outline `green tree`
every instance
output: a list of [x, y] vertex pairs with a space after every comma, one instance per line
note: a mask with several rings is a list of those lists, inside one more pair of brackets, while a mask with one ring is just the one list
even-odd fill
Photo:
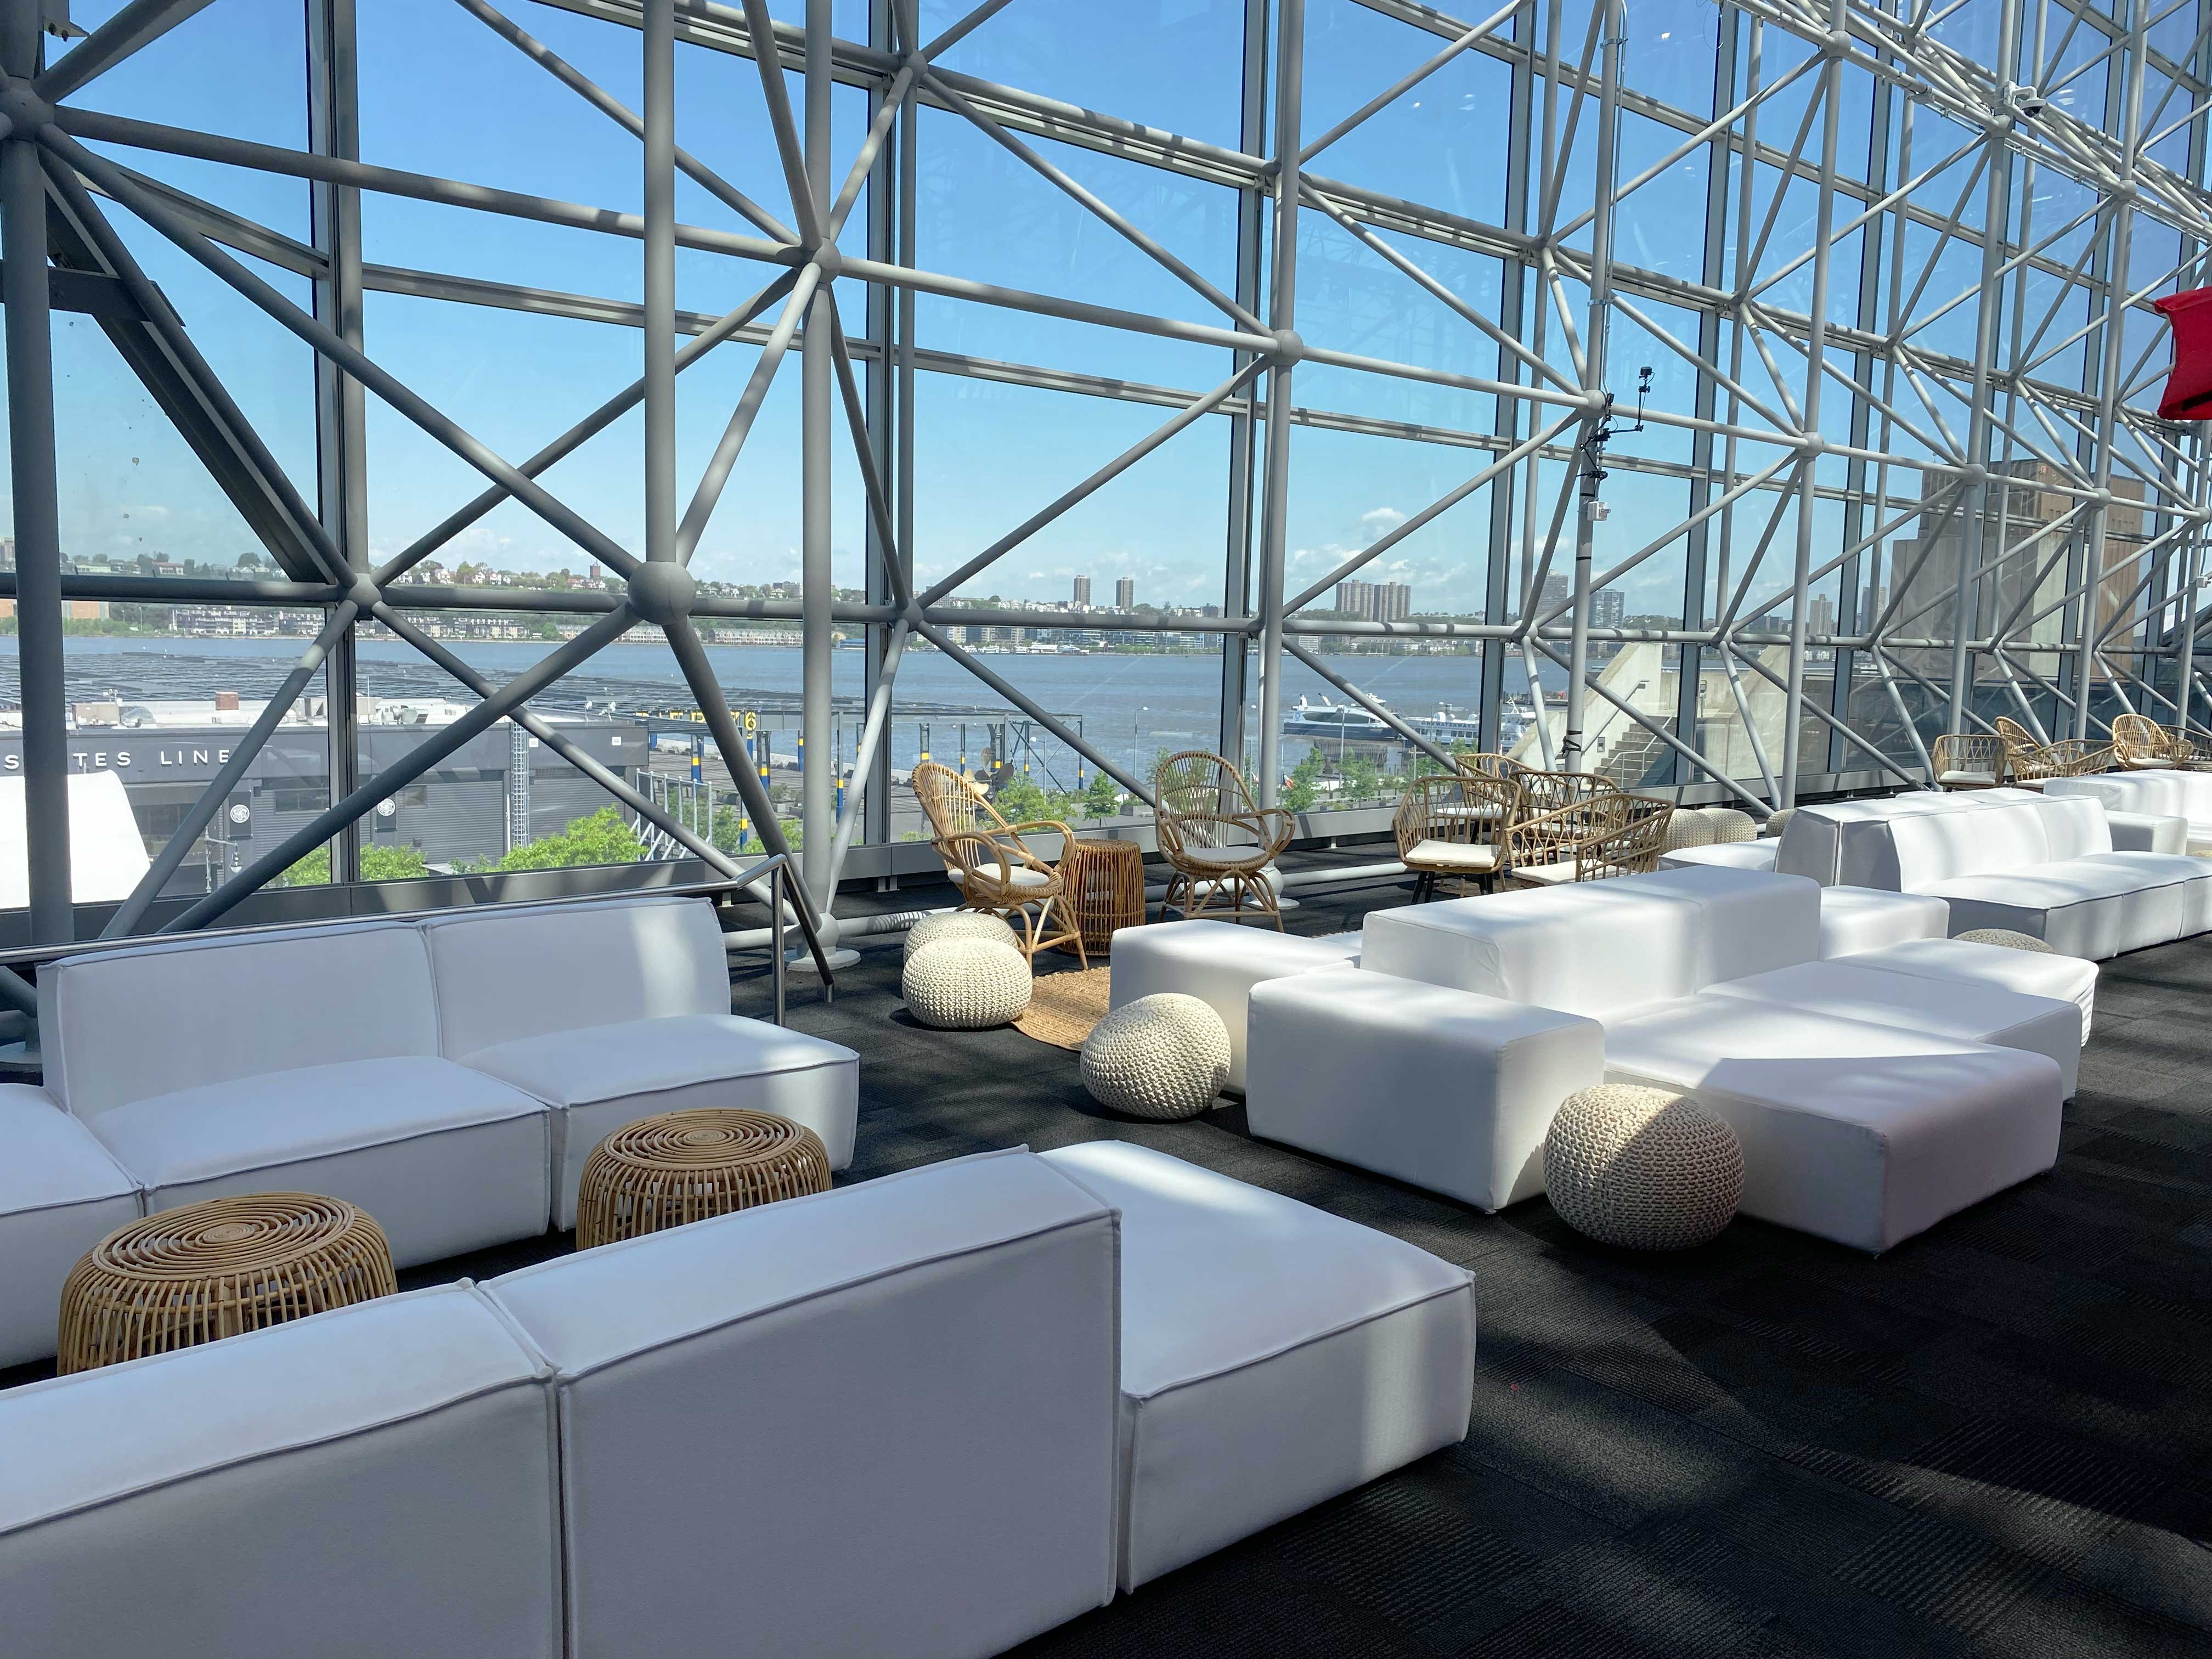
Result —
[[1318, 797], [1320, 781], [1326, 773], [1326, 762], [1317, 748], [1310, 748], [1291, 773], [1287, 787], [1281, 795], [1281, 805], [1294, 812], [1303, 813], [1312, 810]]
[[478, 865], [477, 869], [492, 872], [509, 872], [637, 862], [646, 855], [644, 844], [615, 805], [609, 805], [586, 817], [569, 821], [561, 833], [536, 839], [513, 848], [501, 858]]
[[1346, 760], [1343, 769], [1346, 794], [1353, 801], [1367, 801], [1378, 798], [1381, 792], [1382, 775], [1380, 768], [1374, 761], [1364, 757], [1352, 757]]
[[1091, 818], [1102, 819], [1117, 816], [1121, 810], [1122, 793], [1121, 787], [1110, 775], [1102, 770], [1093, 774], [1081, 797], [1081, 816]]
[[993, 803], [1011, 823], [1031, 821], [1050, 816], [1053, 808], [1044, 791], [1030, 777], [1018, 775], [1009, 777], [998, 787], [993, 796]]
[[[422, 878], [429, 873], [426, 860], [416, 848], [371, 845], [361, 848], [361, 870], [363, 881], [386, 881]], [[285, 871], [278, 879], [278, 884], [288, 886], [327, 885], [331, 881], [331, 860], [327, 843], [314, 849]]]

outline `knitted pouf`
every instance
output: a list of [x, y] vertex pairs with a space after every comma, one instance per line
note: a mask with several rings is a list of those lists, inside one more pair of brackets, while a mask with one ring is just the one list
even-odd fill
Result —
[[1031, 969], [1019, 951], [1007, 942], [983, 939], [955, 938], [927, 944], [905, 963], [902, 981], [902, 994], [912, 1016], [924, 1025], [947, 1030], [979, 1030], [1006, 1024], [1027, 1008], [1031, 993]]
[[1796, 808], [1782, 808], [1772, 812], [1767, 817], [1762, 832], [1765, 836], [1777, 837], [1783, 834], [1790, 820], [1796, 813]]
[[1713, 844], [1714, 837], [1713, 825], [1701, 812], [1692, 810], [1677, 810], [1669, 815], [1663, 834], [1662, 852], [1671, 852]]
[[1711, 827], [1712, 842], [1717, 844], [1729, 844], [1751, 842], [1759, 836], [1757, 826], [1748, 814], [1733, 808], [1713, 806], [1703, 809], [1698, 814]]
[[1971, 930], [1956, 936], [1960, 940], [2039, 953], [2056, 954], [2053, 947], [2039, 938], [2013, 930], [1996, 928]]
[[1082, 1048], [1081, 1070], [1085, 1086], [1098, 1103], [1135, 1117], [1176, 1121], [1194, 1117], [1211, 1106], [1224, 1084], [1231, 1061], [1230, 1042], [1224, 1023], [1207, 1003], [1190, 994], [1164, 993], [1141, 997], [1107, 1014], [1093, 1030]]
[[1576, 1230], [1600, 1242], [1628, 1248], [1656, 1250], [1686, 1249], [1708, 1242], [1727, 1227], [1741, 1195], [1745, 1171], [1741, 1148], [1730, 1127], [1692, 1100], [1661, 1089], [1607, 1084], [1571, 1095], [1560, 1107], [1546, 1140], [1544, 1164], [1548, 1194], [1554, 1210]]
[[905, 938], [903, 958], [909, 959], [927, 944], [949, 939], [975, 939], [1018, 945], [1018, 936], [1012, 926], [998, 916], [974, 911], [958, 910], [924, 916], [909, 927]]

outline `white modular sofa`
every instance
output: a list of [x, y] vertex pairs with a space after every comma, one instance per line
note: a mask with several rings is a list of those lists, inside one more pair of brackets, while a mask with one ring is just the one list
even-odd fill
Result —
[[[2094, 965], [1950, 940], [1916, 939], [1822, 961], [1820, 895], [1806, 880], [1711, 867], [1370, 913], [1358, 970], [1395, 983], [1357, 1002], [1338, 973], [1277, 979], [1255, 990], [1249, 1116], [1254, 1132], [1494, 1206], [1541, 1189], [1538, 1150], [1559, 1098], [1594, 1074], [1692, 1091], [1730, 1121], [1746, 1151], [1745, 1212], [1876, 1252], [2055, 1162], [2062, 1101], [2071, 1090], [2086, 1025], [2077, 994]], [[1459, 1055], [1455, 1067], [1389, 1024], [1362, 1019], [1361, 1006], [1414, 1006]], [[1519, 1024], [1504, 1006], [1574, 1024]], [[1455, 1031], [1437, 1002], [1464, 998]], [[2018, 990], [2021, 971], [2033, 971], [2044, 994]]]
[[2010, 929], [2043, 939], [2062, 954], [2097, 960], [2212, 929], [2212, 862], [2164, 853], [2117, 850], [2104, 803], [2083, 795], [2002, 789], [1951, 795], [1921, 793], [1800, 809], [1779, 839], [1777, 871], [1816, 880], [1940, 897], [1948, 902], [1953, 933], [1990, 928]]
[[0, 1486], [0, 1593], [10, 1659], [161, 1651], [204, 1659], [549, 1659], [644, 1653], [977, 1656], [996, 1653], [1170, 1569], [1465, 1435], [1473, 1391], [1474, 1310], [1468, 1274], [1408, 1244], [1156, 1153], [1109, 1143], [1038, 1157], [1019, 1150], [952, 1161], [577, 1255], [502, 1277], [349, 1308], [236, 1339], [0, 1394], [0, 1444], [20, 1449]]
[[1174, 992], [1194, 995], [1208, 1003], [1221, 1018], [1229, 1035], [1231, 1058], [1224, 1087], [1241, 1091], [1246, 1087], [1248, 1006], [1253, 986], [1279, 977], [1337, 967], [1358, 958], [1361, 937], [1356, 933], [1316, 937], [1285, 934], [1270, 927], [1200, 920], [1121, 929], [1113, 941], [1109, 1007], [1117, 1008], [1147, 994]]
[[90, 1244], [136, 1214], [222, 1195], [284, 1189], [321, 1192], [357, 1203], [379, 1221], [402, 1267], [573, 1224], [580, 1166], [598, 1140], [622, 1124], [662, 1111], [708, 1104], [750, 1107], [793, 1118], [821, 1135], [835, 1170], [850, 1164], [858, 1108], [857, 1055], [841, 1046], [731, 1013], [726, 957], [711, 906], [702, 899], [647, 896], [155, 942], [62, 959], [39, 975], [46, 1091], [0, 1091], [0, 1242], [25, 1241], [0, 1281], [0, 1364], [52, 1354], [61, 1278]]
[[2118, 815], [2181, 819], [2184, 847], [2171, 849], [2202, 857], [2212, 856], [2212, 773], [2162, 769], [2047, 780], [2042, 786], [2046, 795], [2080, 796], [2096, 800], [2106, 805], [2108, 819]]

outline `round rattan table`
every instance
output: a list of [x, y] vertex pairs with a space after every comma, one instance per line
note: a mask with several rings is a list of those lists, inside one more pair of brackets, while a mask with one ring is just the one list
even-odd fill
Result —
[[630, 1123], [606, 1136], [592, 1152], [581, 1176], [576, 1236], [578, 1249], [588, 1249], [780, 1200], [829, 1190], [831, 1183], [826, 1150], [816, 1133], [781, 1117], [741, 1109], [703, 1109], [659, 1115]]
[[1146, 919], [1145, 881], [1142, 850], [1135, 842], [1103, 839], [1076, 840], [1067, 847], [1058, 866], [1065, 884], [1064, 904], [1087, 953], [1110, 953], [1110, 938], [1117, 928], [1142, 926]]
[[386, 1239], [373, 1218], [349, 1203], [314, 1194], [275, 1193], [208, 1200], [161, 1212], [118, 1229], [80, 1261], [64, 1283], [57, 1370], [69, 1373], [196, 1345], [395, 1292], [397, 1286]]

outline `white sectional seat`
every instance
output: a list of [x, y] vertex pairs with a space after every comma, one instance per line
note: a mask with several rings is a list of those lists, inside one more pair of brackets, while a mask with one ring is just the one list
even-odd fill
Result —
[[1241, 1091], [1246, 1087], [1248, 998], [1254, 985], [1279, 977], [1334, 967], [1358, 958], [1362, 946], [1358, 933], [1312, 938], [1281, 933], [1272, 928], [1198, 919], [1118, 930], [1113, 941], [1109, 1006], [1115, 1009], [1151, 994], [1173, 992], [1196, 996], [1216, 1010], [1229, 1033], [1231, 1057], [1225, 1087]]
[[959, 1656], [992, 1654], [1112, 1598], [1116, 1574], [1117, 1222], [1111, 1205], [1033, 1155], [1019, 1151], [951, 1161], [596, 1249], [508, 1274], [487, 1287], [553, 1364], [558, 1397], [570, 1653]]
[[1774, 838], [1685, 848], [1662, 854], [1656, 863], [1661, 870], [1686, 868], [1705, 866], [1756, 871], [1772, 871], [1776, 866], [1778, 843]]
[[1820, 888], [1819, 956], [1824, 960], [1917, 939], [1946, 938], [1950, 931], [1948, 902], [1940, 897], [1835, 884]]
[[711, 905], [696, 898], [647, 896], [580, 904], [453, 911], [421, 923], [437, 993], [441, 1054], [550, 1106], [555, 1226], [574, 1226], [578, 1185], [591, 1150], [609, 1133], [647, 1115], [703, 1107], [739, 1107], [781, 1115], [816, 1131], [835, 1170], [850, 1165], [858, 1105], [858, 1055], [845, 1047], [731, 1012], [726, 949]]
[[2098, 800], [2112, 812], [2185, 819], [2187, 853], [2198, 856], [2212, 856], [2212, 773], [2158, 769], [2045, 781], [2046, 794], [2079, 796]]
[[1543, 1145], [1554, 1115], [1567, 1096], [1604, 1081], [1604, 1032], [1595, 1020], [1346, 965], [1263, 982], [1251, 990], [1248, 1123], [1253, 1133], [1421, 1185], [1491, 1212], [1544, 1191]]
[[1121, 1212], [1121, 1585], [1128, 1589], [1466, 1436], [1471, 1407], [1476, 1328], [1470, 1274], [1402, 1241], [1157, 1152], [1118, 1142], [1098, 1142], [1045, 1152], [1042, 1158]]
[[540, 1363], [481, 1293], [464, 1284], [379, 1300], [210, 1344], [0, 1393], [0, 1601], [9, 1659], [161, 1653], [186, 1659], [558, 1659], [562, 1634], [553, 1401]]
[[2117, 810], [2106, 806], [2106, 819], [2115, 850], [2203, 856], [2212, 854], [2212, 843], [2200, 839], [2193, 846], [2190, 821], [2184, 817], [2144, 814]]
[[1615, 1080], [1687, 1091], [1731, 1125], [1743, 1149], [1747, 1177], [1738, 1212], [1878, 1254], [1972, 1204], [2051, 1168], [2057, 1155], [2063, 1096], [2059, 1068], [2047, 1055], [1954, 1040], [1735, 996], [1712, 996], [1607, 1027], [1607, 1071]]
[[2094, 962], [2054, 953], [2033, 952], [1957, 939], [1935, 938], [1898, 942], [1856, 955], [1853, 959], [1866, 965], [1942, 981], [1967, 981], [1998, 986], [2029, 995], [2074, 1002], [2081, 1011], [2081, 1040], [2085, 1045], [2090, 1034], [2098, 971]]
[[276, 1190], [313, 1190], [359, 1204], [381, 1225], [401, 1267], [544, 1231], [548, 1204], [549, 1119], [540, 1100], [439, 1055], [440, 1015], [421, 929], [400, 921], [347, 924], [205, 939], [182, 939], [61, 959], [40, 973], [40, 1032], [46, 1089], [100, 1139], [144, 1190], [149, 1212], [216, 1196]]
[[137, 1186], [83, 1125], [62, 1110], [44, 1090], [23, 1085], [0, 1085], [0, 1370], [51, 1355], [55, 1352], [61, 1287], [71, 1267], [101, 1238], [143, 1214]]
[[2116, 850], [2102, 801], [2083, 794], [2000, 789], [1948, 797], [1918, 794], [1802, 809], [1781, 836], [1778, 870], [1821, 880], [1940, 897], [1950, 903], [1952, 933], [2002, 927], [2042, 938], [2060, 953], [2095, 960], [2212, 929], [2212, 861], [2154, 852]]

